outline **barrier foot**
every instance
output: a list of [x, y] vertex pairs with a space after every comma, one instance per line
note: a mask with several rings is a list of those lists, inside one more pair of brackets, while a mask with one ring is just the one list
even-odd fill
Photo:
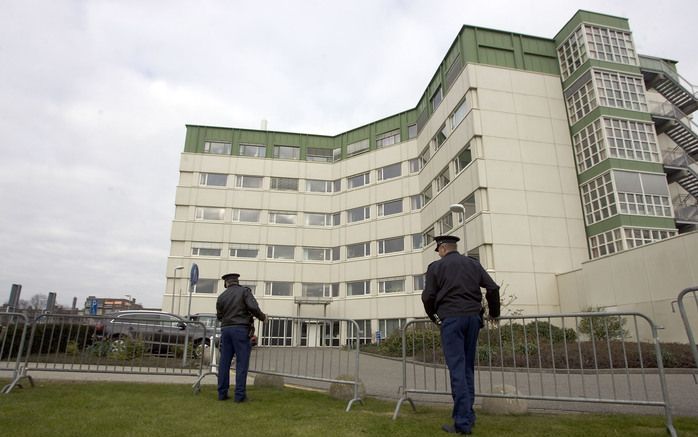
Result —
[[195, 394], [199, 394], [201, 390], [201, 383], [204, 378], [205, 377], [209, 375], [213, 375], [217, 377], [217, 372], [208, 372], [199, 376], [197, 380], [193, 385], [192, 387], [194, 395]]
[[399, 399], [399, 400], [396, 406], [392, 419], [396, 420], [399, 414], [402, 405], [405, 401], [409, 401], [409, 402], [412, 407], [413, 412], [416, 412], [416, 408], [414, 403], [412, 399], [408, 397], [404, 396]]
[[8, 384], [3, 387], [0, 393], [4, 394], [8, 394], [12, 391], [14, 387], [18, 386], [23, 387], [19, 383], [22, 378], [27, 378], [32, 389], [35, 385], [34, 384], [33, 378], [27, 374], [23, 367], [19, 372], [16, 373], [12, 381]]
[[353, 404], [353, 403], [358, 401], [362, 406], [363, 404], [363, 402], [361, 398], [355, 398], [351, 400], [350, 400], [345, 411], [345, 412], [349, 412]]

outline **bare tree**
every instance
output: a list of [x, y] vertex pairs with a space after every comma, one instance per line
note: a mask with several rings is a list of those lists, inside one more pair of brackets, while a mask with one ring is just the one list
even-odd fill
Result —
[[34, 309], [34, 310], [38, 310], [45, 309], [48, 299], [47, 295], [43, 294], [34, 294], [30, 299], [29, 304], [30, 302], [30, 307]]

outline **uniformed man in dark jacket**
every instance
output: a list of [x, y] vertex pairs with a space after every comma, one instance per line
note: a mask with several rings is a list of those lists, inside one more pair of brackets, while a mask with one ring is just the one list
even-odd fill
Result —
[[225, 400], [230, 399], [228, 394], [230, 375], [230, 369], [233, 356], [237, 356], [236, 365], [236, 373], [234, 402], [243, 402], [247, 400], [246, 393], [246, 382], [252, 345], [250, 341], [250, 324], [253, 315], [262, 321], [266, 321], [266, 316], [261, 310], [250, 288], [241, 286], [239, 282], [239, 273], [230, 273], [222, 276], [226, 289], [218, 298], [216, 304], [217, 317], [221, 326], [221, 353], [218, 372], [218, 400]]
[[451, 433], [470, 434], [475, 423], [474, 404], [474, 370], [477, 341], [482, 321], [482, 288], [487, 289], [486, 298], [489, 310], [489, 316], [494, 319], [499, 318], [500, 308], [499, 287], [476, 259], [461, 255], [457, 251], [458, 236], [438, 236], [434, 238], [440, 259], [428, 265], [422, 299], [425, 310], [429, 318], [436, 323], [440, 323], [442, 347], [450, 374], [452, 395], [454, 402], [452, 416], [455, 424], [442, 425], [442, 430]]

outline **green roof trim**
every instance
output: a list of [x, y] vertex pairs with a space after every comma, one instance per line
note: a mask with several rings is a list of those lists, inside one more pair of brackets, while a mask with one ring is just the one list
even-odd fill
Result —
[[603, 233], [616, 228], [623, 227], [651, 228], [656, 229], [676, 229], [674, 218], [655, 217], [647, 216], [617, 215], [598, 223], [586, 227], [586, 233], [587, 237]]

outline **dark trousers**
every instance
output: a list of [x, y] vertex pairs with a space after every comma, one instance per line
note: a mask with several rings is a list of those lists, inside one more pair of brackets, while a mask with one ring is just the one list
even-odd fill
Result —
[[475, 423], [475, 414], [473, 408], [475, 395], [474, 370], [477, 341], [480, 328], [480, 318], [477, 314], [471, 316], [451, 317], [447, 318], [442, 322], [441, 331], [442, 347], [450, 374], [451, 390], [454, 403], [452, 415], [456, 429], [465, 432], [471, 431]]
[[221, 353], [218, 371], [218, 394], [219, 398], [225, 397], [228, 393], [230, 381], [230, 369], [233, 356], [236, 356], [236, 367], [235, 390], [234, 399], [238, 401], [244, 400], [246, 396], [246, 380], [248, 371], [251, 347], [247, 326], [231, 326], [222, 328], [220, 341], [221, 345]]

